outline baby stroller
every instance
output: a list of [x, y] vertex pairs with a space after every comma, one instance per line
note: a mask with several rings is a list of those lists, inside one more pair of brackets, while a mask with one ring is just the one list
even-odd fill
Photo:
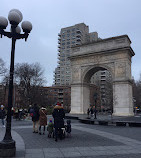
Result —
[[61, 127], [61, 134], [62, 136], [60, 137], [65, 138], [66, 136], [66, 130], [64, 126], [62, 129]]
[[60, 139], [64, 139], [66, 136], [66, 131], [65, 126], [61, 128], [58, 128], [58, 136]]
[[67, 124], [65, 126], [65, 130], [67, 134], [67, 138], [68, 137], [70, 136], [71, 138], [71, 120], [67, 120]]

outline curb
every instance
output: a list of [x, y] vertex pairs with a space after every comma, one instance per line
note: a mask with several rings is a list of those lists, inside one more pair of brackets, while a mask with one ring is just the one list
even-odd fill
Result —
[[122, 126], [126, 127], [124, 126], [131, 127], [141, 127], [141, 122], [132, 121], [128, 121], [124, 120], [126, 121], [122, 120], [100, 120], [96, 119], [92, 120], [90, 119], [86, 119], [80, 118], [76, 116], [67, 116], [64, 118], [69, 119], [79, 120], [81, 123], [87, 124], [100, 125], [109, 125], [118, 126]]

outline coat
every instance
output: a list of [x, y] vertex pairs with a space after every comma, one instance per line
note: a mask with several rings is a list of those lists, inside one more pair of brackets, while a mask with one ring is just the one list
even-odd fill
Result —
[[56, 105], [54, 108], [52, 115], [54, 119], [54, 127], [57, 128], [63, 128], [64, 127], [64, 123], [65, 113], [63, 107], [61, 106]]
[[32, 116], [32, 121], [34, 122], [39, 121], [39, 115], [40, 117], [39, 112], [39, 107], [37, 106], [33, 106], [33, 108], [32, 108], [35, 114], [36, 115]]
[[54, 132], [53, 131], [54, 124], [53, 123], [49, 123], [47, 129], [48, 132], [50, 133]]
[[4, 119], [6, 115], [6, 113], [4, 109], [2, 109], [4, 110], [0, 109], [0, 119]]
[[41, 108], [39, 111], [40, 117], [39, 116], [40, 126], [46, 126], [47, 124], [47, 110], [45, 108]]

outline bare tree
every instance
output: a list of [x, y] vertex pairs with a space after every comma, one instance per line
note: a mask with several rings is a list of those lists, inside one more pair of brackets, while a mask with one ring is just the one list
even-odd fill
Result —
[[0, 59], [0, 75], [4, 75], [4, 74], [7, 70], [5, 66], [5, 63], [1, 57]]
[[133, 96], [134, 106], [137, 106], [141, 108], [141, 73], [140, 75], [140, 79], [137, 81], [133, 80]]
[[44, 85], [43, 84], [45, 81], [43, 75], [43, 70], [40, 64], [38, 63], [31, 64], [25, 63], [21, 63], [23, 64], [17, 64], [15, 67], [15, 81], [19, 88], [19, 92], [21, 99], [21, 104], [24, 105], [28, 105], [32, 103], [39, 103], [41, 99], [42, 95], [40, 93], [39, 88]]

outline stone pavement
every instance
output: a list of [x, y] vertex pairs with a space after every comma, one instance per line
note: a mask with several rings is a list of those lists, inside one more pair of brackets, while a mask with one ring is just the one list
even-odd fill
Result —
[[[58, 140], [56, 143], [53, 138], [48, 138], [46, 133], [45, 135], [41, 135], [32, 133], [32, 121], [14, 121], [13, 123], [12, 134], [13, 138], [16, 142], [17, 153], [15, 157], [20, 158], [48, 158], [67, 157], [78, 158], [82, 157], [89, 158], [91, 157], [96, 158], [141, 158], [141, 139], [137, 139], [140, 135], [140, 128], [130, 127], [119, 127], [107, 126], [87, 125], [77, 122], [79, 121], [72, 120], [72, 138], [66, 138], [62, 140]], [[4, 134], [4, 128], [0, 127], [0, 141]]]
[[[13, 132], [11, 132], [13, 140], [16, 140], [16, 156], [19, 157], [24, 157], [25, 153], [25, 145], [24, 141], [20, 135], [16, 132], [13, 130], [11, 131]], [[5, 128], [0, 127], [0, 141], [3, 140], [5, 132]]]

